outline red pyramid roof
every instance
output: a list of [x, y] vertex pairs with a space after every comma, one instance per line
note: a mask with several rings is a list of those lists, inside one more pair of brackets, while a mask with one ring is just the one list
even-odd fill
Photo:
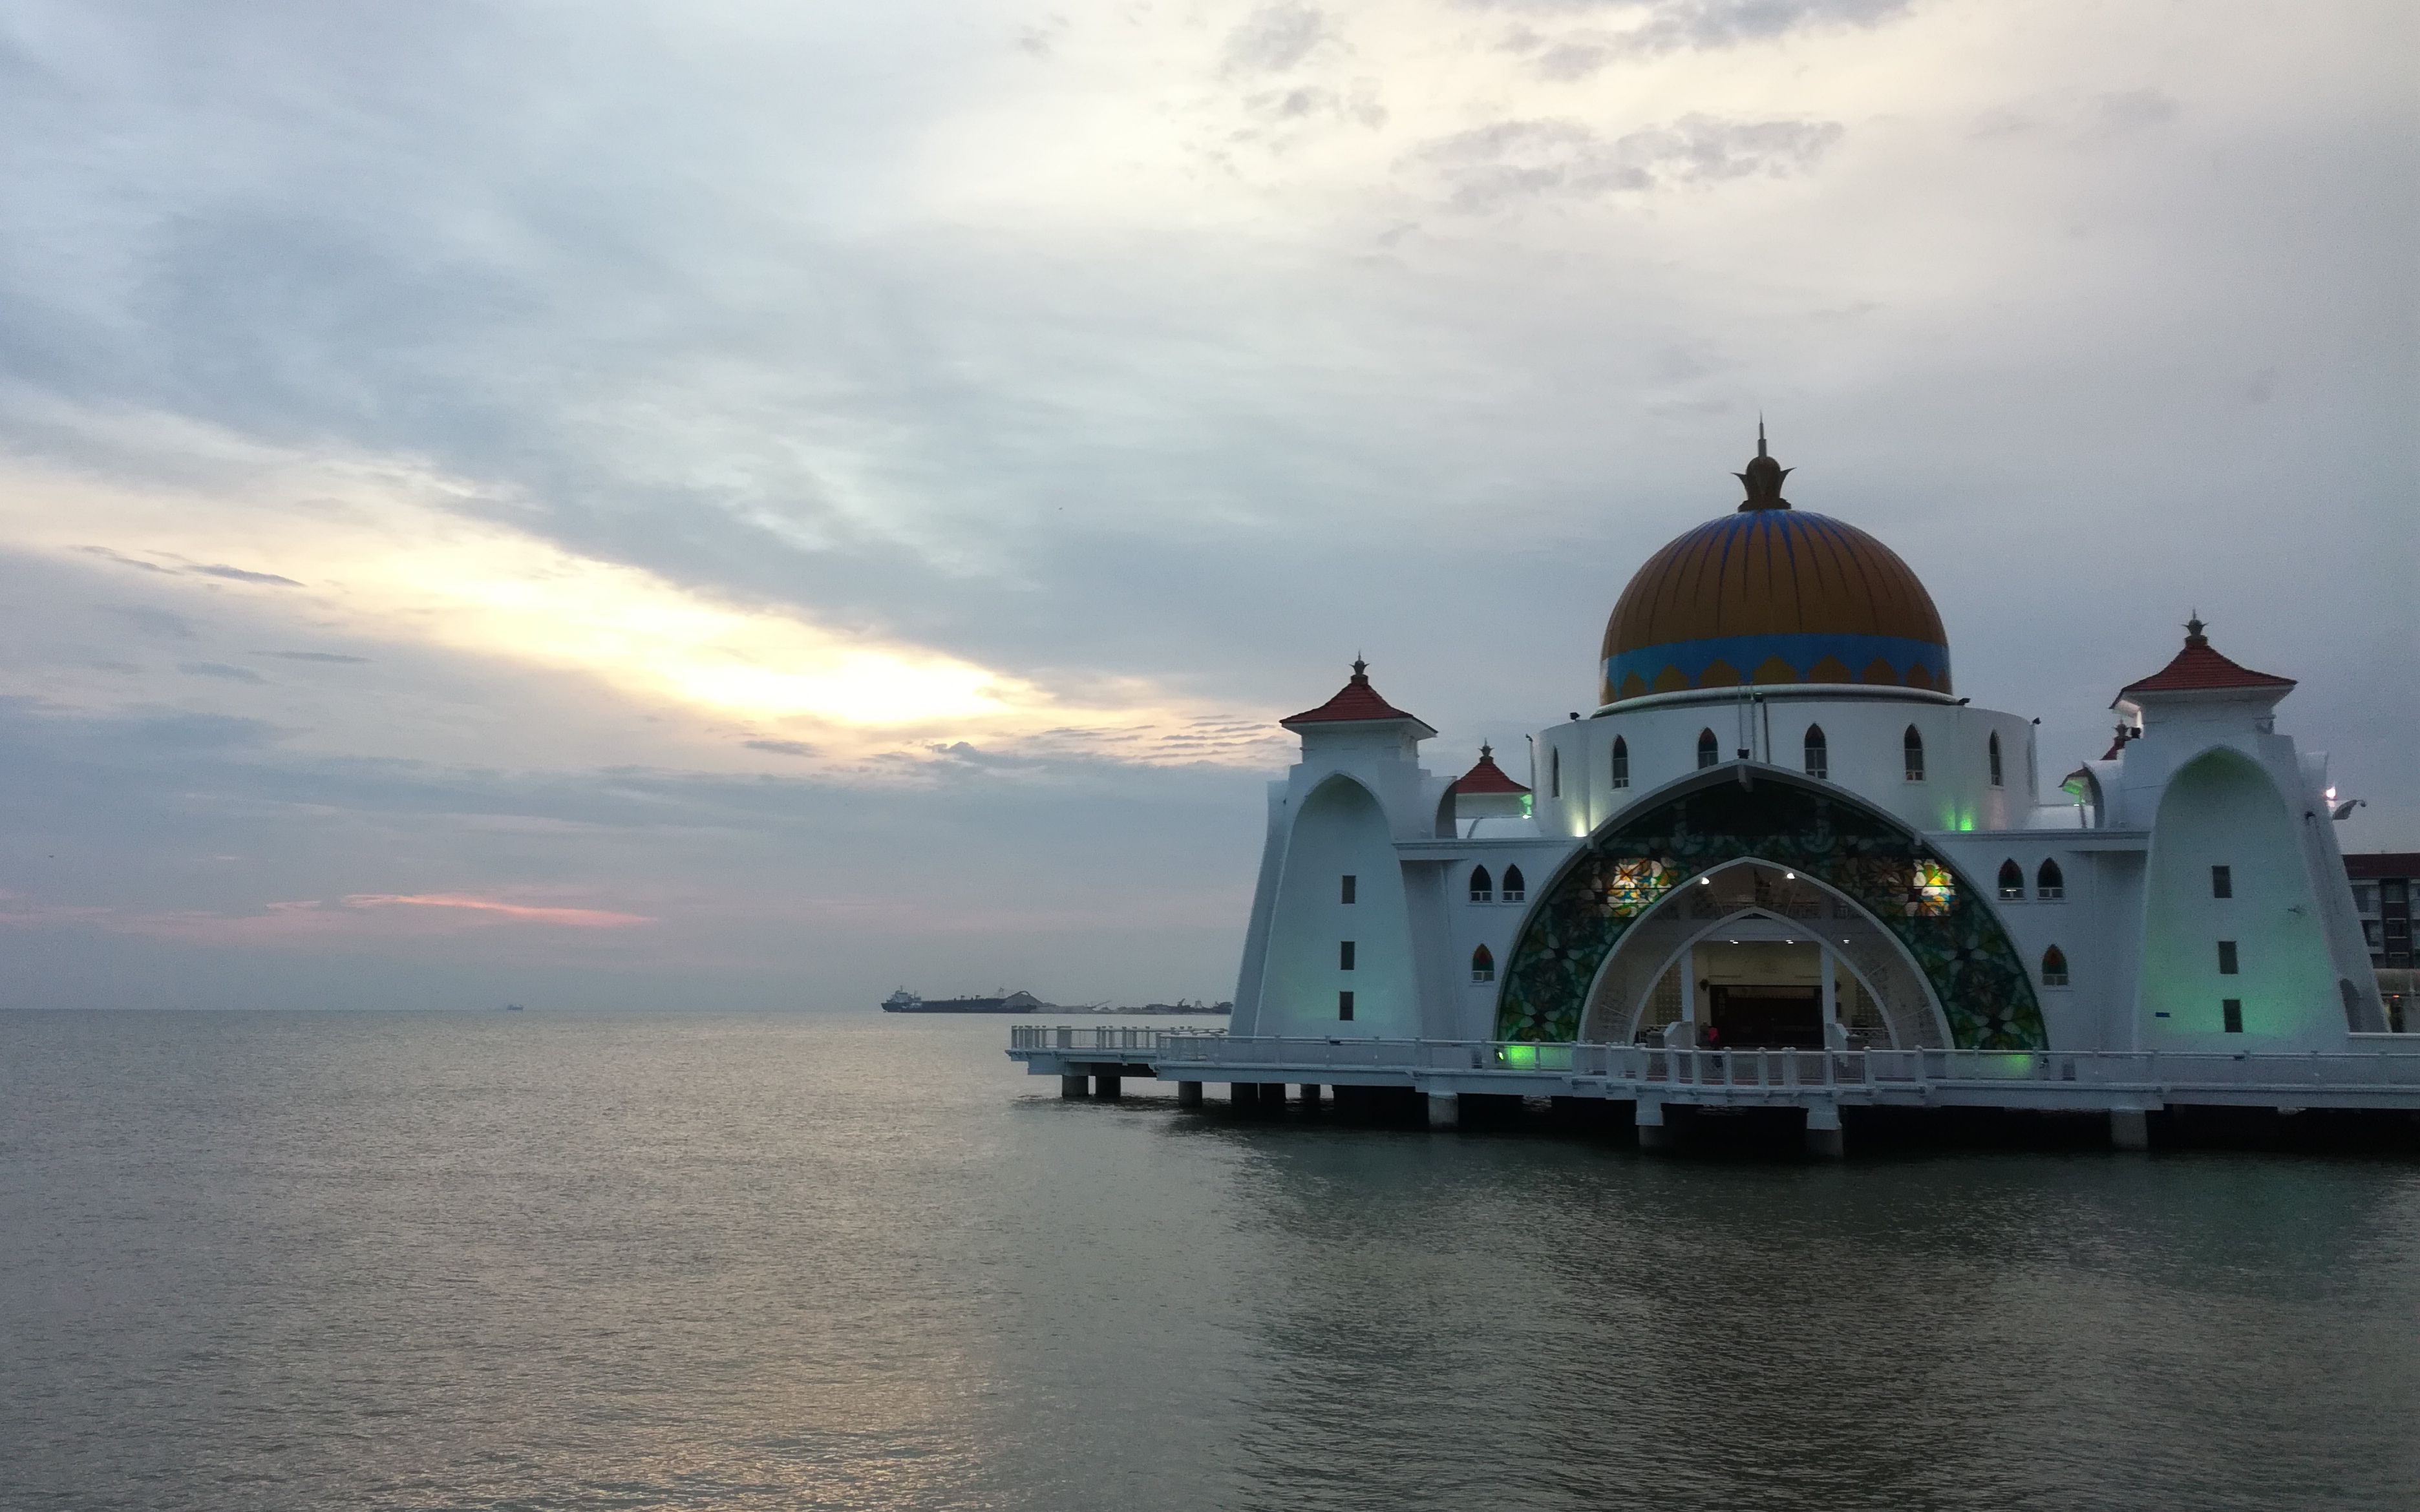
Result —
[[1357, 658], [1352, 675], [1345, 686], [1326, 703], [1279, 721], [1284, 727], [1311, 723], [1394, 720], [1408, 720], [1427, 728], [1424, 721], [1389, 704], [1372, 686], [1366, 674], [1366, 662]]
[[2139, 694], [2268, 688], [2289, 689], [2297, 686], [2295, 680], [2246, 669], [2211, 648], [2202, 623], [2195, 617], [2188, 622], [2184, 646], [2161, 671], [2128, 685], [2119, 692], [2122, 699]]
[[1483, 745], [1479, 762], [1451, 785], [1450, 791], [1457, 795], [1528, 795], [1531, 790], [1509, 778], [1494, 761], [1491, 747]]

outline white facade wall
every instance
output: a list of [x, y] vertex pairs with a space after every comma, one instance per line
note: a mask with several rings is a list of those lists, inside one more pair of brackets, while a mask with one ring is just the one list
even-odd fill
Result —
[[[2031, 720], [1917, 693], [1773, 689], [1753, 700], [1690, 694], [1638, 701], [1538, 732], [1534, 823], [1484, 820], [1479, 836], [1455, 838], [1444, 780], [1418, 766], [1418, 727], [1408, 721], [1305, 729], [1304, 761], [1270, 792], [1269, 834], [1237, 997], [1233, 1032], [1493, 1039], [1498, 994], [1524, 921], [1585, 837], [1697, 766], [1699, 732], [1713, 729], [1725, 764], [1746, 744], [1753, 760], [1798, 772], [1806, 727], [1819, 723], [1826, 735], [1828, 781], [1909, 825], [2001, 922], [2032, 978], [2054, 1048], [2344, 1048], [2347, 1022], [2337, 980], [2356, 982], [2375, 1011], [2375, 984], [2323, 801], [2324, 766], [2273, 732], [2266, 701], [2202, 695], [2155, 705], [2118, 760], [2088, 764], [2102, 789], [2094, 808], [2037, 801], [2041, 777]], [[2278, 965], [2273, 995], [2295, 1005], [2291, 1027], [2250, 1043], [2255, 1011], [2246, 1000], [2246, 1034], [2210, 1036], [2210, 1026], [2152, 1018], [2170, 994], [2224, 996], [2186, 968], [2222, 938], [2237, 939], [2243, 967]], [[2217, 746], [2253, 764], [2274, 794], [2275, 824], [2262, 826], [2242, 794], [2165, 809], [2163, 800], [2179, 770]], [[2195, 910], [2216, 846], [2229, 849], [2241, 890], [2229, 935]], [[1335, 1019], [1335, 945], [1357, 940], [1356, 1021]], [[1905, 779], [1902, 736], [1912, 723], [1925, 739], [1925, 779]], [[1367, 804], [1310, 802], [1336, 776], [1350, 777]], [[2024, 872], [2023, 898], [1997, 898], [1999, 866], [2012, 858]], [[2042, 981], [2042, 952], [2055, 944], [2067, 959], [2068, 985]], [[1627, 745], [1629, 784], [1612, 788], [1610, 754], [1617, 735]], [[1469, 957], [1481, 944], [1493, 954], [1495, 980], [1472, 981]], [[2039, 896], [2043, 860], [2056, 860], [2065, 895]], [[1356, 905], [1337, 903], [1337, 876], [1349, 870], [1361, 880]], [[1468, 877], [1478, 864], [1491, 872], [1492, 899], [1474, 903]], [[1524, 872], [1525, 899], [1501, 901], [1507, 866]], [[2000, 740], [2001, 781], [1989, 781], [1988, 742]], [[2277, 917], [2258, 934], [2241, 921], [2256, 909]], [[2170, 936], [2195, 944], [2170, 962]]]
[[[1686, 693], [1641, 700], [1540, 731], [1535, 812], [1544, 832], [1572, 837], [1585, 836], [1642, 795], [1698, 769], [1699, 734], [1712, 730], [1722, 763], [1733, 761], [1744, 744], [1757, 762], [1802, 771], [1805, 733], [1819, 724], [1826, 738], [1828, 780], [1844, 787], [1916, 828], [1927, 831], [2017, 827], [2030, 818], [2038, 779], [2034, 726], [2022, 717], [1962, 705], [1936, 695], [1874, 691], [1824, 693], [1778, 687], [1756, 689], [1752, 701], [1727, 694]], [[1905, 779], [1903, 737], [1910, 725], [1924, 738], [1927, 774], [1921, 782]], [[1613, 789], [1611, 761], [1617, 737], [1628, 748], [1629, 787]], [[2002, 782], [1989, 782], [1989, 743], [1996, 734], [2001, 747]], [[1559, 795], [1552, 779], [1559, 755], [1562, 779]]]
[[[1231, 1026], [1236, 1034], [1379, 1038], [1416, 1038], [1427, 1032], [1423, 1011], [1440, 991], [1435, 964], [1421, 965], [1433, 928], [1415, 933], [1415, 908], [1433, 918], [1438, 911], [1435, 883], [1407, 871], [1398, 842], [1433, 838], [1446, 782], [1419, 767], [1416, 748], [1426, 728], [1409, 719], [1302, 726], [1304, 758], [1270, 794], [1269, 829]], [[1338, 993], [1354, 993], [1354, 1019], [1340, 1018]], [[1353, 969], [1342, 967], [1340, 945], [1355, 942]], [[1342, 877], [1355, 877], [1355, 902], [1342, 903]]]

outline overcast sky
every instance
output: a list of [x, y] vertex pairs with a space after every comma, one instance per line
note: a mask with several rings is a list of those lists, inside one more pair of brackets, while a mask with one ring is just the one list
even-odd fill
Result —
[[891, 0], [887, 4], [0, 1], [0, 1002], [70, 1005], [861, 1007], [902, 981], [930, 994], [1016, 984], [1063, 1001], [1230, 995], [1262, 827], [1261, 783], [1289, 759], [1273, 719], [1326, 699], [1360, 651], [1387, 697], [1435, 723], [1434, 770], [1590, 704], [1603, 622], [1633, 568], [1671, 534], [1731, 507], [1761, 409], [1797, 502], [1875, 532], [1925, 579], [1948, 625], [1960, 692], [2040, 719], [2046, 775], [2102, 749], [2115, 688], [2163, 665], [2196, 608], [2228, 656], [2302, 680], [2280, 718], [2367, 807], [2338, 831], [2348, 849], [2420, 848], [2420, 133], [2409, 1], [1379, 0], [1268, 5]]

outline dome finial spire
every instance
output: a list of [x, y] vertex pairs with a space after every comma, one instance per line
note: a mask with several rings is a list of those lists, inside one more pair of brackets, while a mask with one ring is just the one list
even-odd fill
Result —
[[2208, 645], [2205, 623], [2198, 618], [2197, 607], [2191, 613], [2184, 626], [2188, 632], [2185, 643], [2188, 648], [2196, 648]]
[[1792, 469], [1782, 469], [1769, 454], [1763, 419], [1760, 411], [1758, 426], [1758, 452], [1744, 471], [1734, 474], [1745, 486], [1747, 497], [1738, 507], [1742, 512], [1791, 508], [1780, 493], [1782, 483]]

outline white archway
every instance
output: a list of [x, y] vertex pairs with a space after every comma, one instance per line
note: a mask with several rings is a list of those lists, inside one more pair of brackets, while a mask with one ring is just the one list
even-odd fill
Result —
[[1843, 1026], [1857, 1024], [1874, 1048], [1934, 1047], [1950, 1043], [1946, 1017], [1928, 980], [1894, 934], [1845, 894], [1814, 877], [1752, 857], [1729, 862], [1675, 887], [1625, 931], [1590, 984], [1578, 1035], [1583, 1041], [1629, 1042], [1643, 1024], [1700, 1016], [1692, 964], [1709, 940], [1772, 939], [1815, 946], [1827, 1011]]

